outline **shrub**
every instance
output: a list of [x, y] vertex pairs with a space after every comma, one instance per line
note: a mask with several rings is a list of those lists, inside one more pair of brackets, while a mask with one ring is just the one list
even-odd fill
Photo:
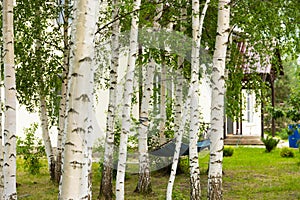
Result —
[[276, 132], [276, 136], [277, 135], [283, 140], [287, 140], [289, 135], [289, 130], [287, 128], [283, 128], [283, 129], [280, 130], [282, 131]]
[[189, 157], [187, 156], [181, 156], [179, 159], [178, 167], [180, 171], [181, 172], [185, 174], [189, 175], [190, 171], [189, 173]]
[[187, 199], [186, 198], [186, 196], [179, 190], [181, 189], [175, 188], [174, 189], [172, 195], [172, 199], [177, 200]]
[[281, 149], [280, 156], [283, 157], [294, 157], [294, 153], [293, 150], [287, 147], [285, 147]]
[[22, 156], [24, 160], [24, 169], [30, 173], [31, 174], [38, 174], [42, 166], [41, 161], [40, 163], [41, 158], [45, 156], [45, 149], [43, 145], [41, 140], [36, 138], [34, 135], [38, 127], [38, 123], [33, 123], [29, 128], [25, 128], [24, 131], [26, 138], [23, 140], [20, 138], [17, 139], [17, 154]]
[[223, 154], [224, 157], [231, 157], [232, 156], [234, 152], [234, 148], [230, 147], [224, 147]]
[[266, 152], [271, 152], [272, 150], [276, 148], [276, 147], [279, 142], [279, 140], [272, 138], [274, 137], [267, 136], [267, 138], [262, 138], [262, 142], [263, 142], [266, 148]]

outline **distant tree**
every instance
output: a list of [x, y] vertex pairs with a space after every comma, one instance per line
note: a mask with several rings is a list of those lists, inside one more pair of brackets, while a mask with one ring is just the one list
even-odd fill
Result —
[[58, 29], [54, 24], [49, 22], [51, 20], [55, 20], [58, 15], [57, 7], [54, 6], [55, 1], [45, 3], [45, 1], [38, 0], [33, 2], [29, 1], [25, 1], [17, 2], [16, 11], [16, 23], [15, 27], [16, 33], [16, 41], [15, 45], [16, 55], [16, 61], [18, 66], [16, 78], [17, 80], [17, 94], [19, 102], [24, 105], [30, 112], [39, 111], [42, 130], [42, 135], [45, 146], [46, 153], [48, 161], [50, 176], [53, 181], [55, 177], [55, 158], [50, 138], [49, 129], [51, 125], [57, 125], [59, 102], [59, 91], [61, 87], [61, 80], [59, 77], [62, 71], [61, 62], [61, 57], [55, 52], [59, 51], [59, 44], [62, 38]]
[[294, 61], [286, 63], [290, 68], [289, 76], [292, 76], [290, 82], [290, 92], [287, 97], [285, 107], [286, 117], [292, 121], [294, 123], [299, 123], [300, 119], [300, 74], [299, 61], [295, 60]]
[[[125, 176], [127, 153], [127, 148], [128, 136], [130, 133], [131, 118], [130, 116], [131, 100], [133, 96], [133, 82], [134, 76], [135, 66], [138, 50], [138, 34], [139, 16], [139, 12], [135, 12], [137, 13], [132, 14], [130, 34], [129, 43], [129, 47], [128, 62], [126, 74], [125, 78], [125, 82], [123, 98], [124, 104], [122, 112], [122, 126], [121, 130], [119, 151], [117, 172], [116, 189], [116, 199], [121, 200], [125, 198], [125, 191], [124, 187], [125, 183]], [[139, 0], [134, 0], [133, 10], [140, 10], [141, 1]]]
[[114, 20], [112, 25], [111, 48], [112, 48], [109, 78], [109, 99], [107, 119], [106, 130], [105, 149], [104, 153], [103, 168], [102, 172], [99, 199], [107, 199], [105, 200], [113, 199], [113, 189], [112, 185], [113, 171], [113, 161], [114, 145], [115, 125], [116, 121], [117, 97], [117, 82], [118, 74], [117, 74], [119, 63], [119, 50], [120, 46], [119, 42], [120, 26], [120, 20], [118, 19], [120, 10], [119, 5], [119, 0], [113, 0], [112, 3], [113, 12], [112, 15], [112, 20]]
[[[226, 80], [227, 95], [226, 93], [226, 113], [233, 118], [236, 116], [240, 118], [241, 103], [242, 99], [240, 93], [242, 86], [242, 81], [245, 76], [242, 69], [237, 67], [244, 63], [249, 63], [251, 68], [252, 72], [256, 70], [254, 64], [256, 58], [250, 56], [241, 58], [240, 52], [234, 52], [237, 47], [237, 41], [247, 42], [247, 48], [252, 48], [259, 55], [261, 66], [266, 67], [268, 57], [277, 78], [281, 69], [282, 63], [287, 55], [291, 60], [295, 60], [300, 50], [299, 46], [299, 23], [295, 23], [299, 17], [299, 9], [300, 5], [299, 1], [284, 0], [264, 1], [249, 0], [241, 2], [233, 2], [231, 12], [231, 25], [233, 30], [236, 29], [240, 31], [231, 33], [231, 37], [236, 41], [229, 44], [230, 59], [227, 60], [228, 77]], [[270, 106], [271, 101], [270, 85], [267, 81], [267, 73], [263, 76], [259, 73], [249, 73], [246, 78], [251, 81], [244, 82], [244, 88], [250, 89], [255, 93], [257, 104], [262, 102], [265, 108]], [[277, 92], [281, 93], [275, 89], [275, 97], [278, 97]]]

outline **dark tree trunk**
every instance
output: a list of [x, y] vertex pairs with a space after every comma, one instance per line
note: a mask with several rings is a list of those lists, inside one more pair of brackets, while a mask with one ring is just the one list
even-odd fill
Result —
[[110, 166], [103, 166], [103, 171], [102, 176], [103, 176], [101, 180], [100, 193], [98, 199], [101, 200], [112, 200], [113, 198], [114, 197], [112, 187], [113, 189], [112, 182], [113, 172], [113, 168]]
[[[271, 89], [271, 99], [273, 111], [274, 111], [275, 107], [275, 91], [274, 84], [275, 76], [274, 71], [271, 71], [270, 77]], [[276, 129], [275, 124], [275, 119], [273, 114], [272, 113], [271, 127], [272, 137], [275, 137], [275, 133]]]
[[62, 164], [61, 162], [62, 158], [61, 156], [61, 152], [57, 154], [56, 162], [55, 167], [55, 180], [58, 184], [60, 182], [61, 174], [61, 168]]

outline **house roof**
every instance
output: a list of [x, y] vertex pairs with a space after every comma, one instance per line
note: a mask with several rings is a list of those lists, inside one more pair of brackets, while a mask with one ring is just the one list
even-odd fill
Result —
[[[256, 51], [255, 51], [254, 47], [249, 45], [247, 42], [243, 41], [239, 41], [238, 43], [237, 41], [237, 47], [240, 53], [242, 54], [243, 58], [241, 67], [242, 67], [245, 75], [243, 81], [248, 81], [248, 77], [250, 77], [246, 75], [252, 73], [257, 73], [264, 77], [265, 82], [266, 81], [270, 81], [271, 80], [270, 76], [275, 76], [273, 79], [278, 75], [284, 75], [284, 74], [281, 57], [279, 49], [276, 46], [276, 42], [272, 42], [272, 46], [270, 50], [271, 54], [267, 54], [263, 57]], [[276, 66], [272, 63], [272, 57], [276, 55], [278, 62]]]

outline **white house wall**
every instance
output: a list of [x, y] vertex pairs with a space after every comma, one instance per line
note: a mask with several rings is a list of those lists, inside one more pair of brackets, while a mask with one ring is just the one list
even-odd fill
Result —
[[[203, 76], [200, 81], [200, 87], [199, 91], [200, 91], [199, 103], [200, 107], [201, 115], [203, 118], [203, 122], [206, 123], [210, 123], [211, 117], [211, 95], [212, 91], [211, 86], [210, 75], [204, 73]], [[207, 70], [206, 69], [205, 65], [201, 65], [201, 68], [205, 69], [203, 71]]]
[[[242, 135], [249, 136], [261, 136], [261, 106], [258, 104], [256, 104], [255, 95], [251, 90], [248, 94], [247, 90], [243, 89], [242, 91], [243, 99], [243, 108], [242, 115], [243, 113], [242, 130]], [[235, 134], [237, 127], [236, 122], [233, 123], [233, 129]]]

